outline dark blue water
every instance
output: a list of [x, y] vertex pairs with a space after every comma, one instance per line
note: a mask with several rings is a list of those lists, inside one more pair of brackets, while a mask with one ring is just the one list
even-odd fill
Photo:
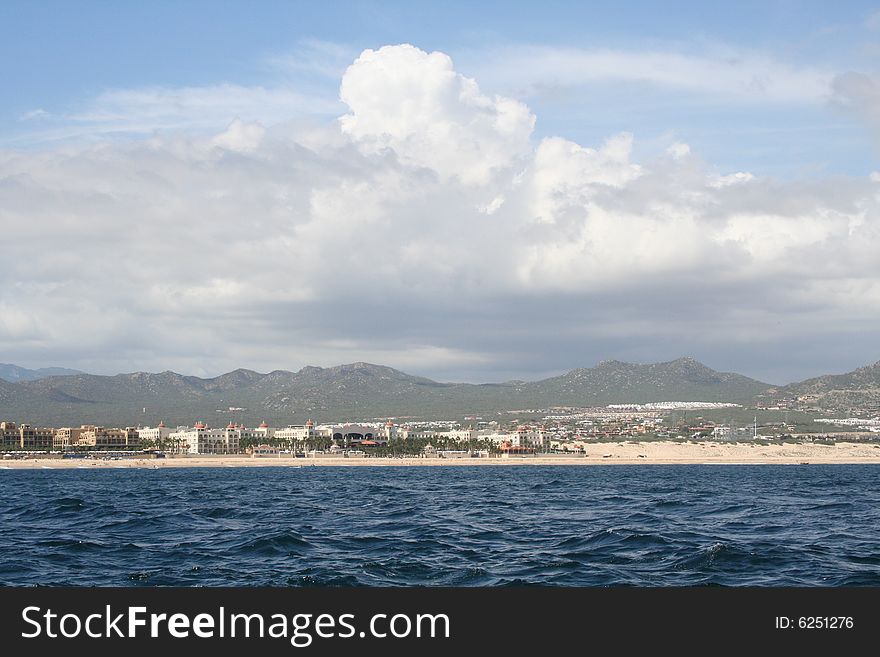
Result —
[[30, 471], [0, 470], [0, 585], [471, 585], [790, 585], [811, 586], [880, 585], [880, 466], [638, 466], [577, 467], [267, 468]]

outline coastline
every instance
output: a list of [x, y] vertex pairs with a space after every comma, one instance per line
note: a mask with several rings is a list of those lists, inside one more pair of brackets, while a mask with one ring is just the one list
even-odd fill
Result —
[[641, 443], [605, 443], [592, 446], [585, 455], [551, 455], [480, 458], [423, 458], [419, 457], [397, 458], [339, 457], [293, 458], [289, 456], [252, 458], [245, 455], [172, 456], [164, 458], [127, 458], [115, 460], [46, 457], [29, 459], [0, 460], [0, 469], [111, 469], [140, 468], [144, 469], [224, 467], [405, 467], [508, 466], [549, 465], [570, 466], [625, 465], [680, 465], [713, 464], [725, 465], [798, 464], [880, 464], [880, 445], [859, 443], [758, 445], [752, 444], [645, 442]]

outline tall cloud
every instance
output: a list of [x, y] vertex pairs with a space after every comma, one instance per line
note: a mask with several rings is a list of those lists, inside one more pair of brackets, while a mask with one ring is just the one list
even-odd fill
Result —
[[476, 82], [457, 73], [449, 56], [439, 52], [427, 53], [407, 44], [364, 51], [344, 73], [339, 96], [352, 110], [339, 120], [343, 132], [355, 140], [364, 152], [375, 153], [387, 149], [394, 152], [405, 164], [430, 168], [445, 178], [456, 176], [466, 183], [486, 183], [494, 170], [508, 168], [515, 159], [527, 153], [535, 119], [526, 106], [512, 99], [497, 96], [491, 98], [481, 93]]

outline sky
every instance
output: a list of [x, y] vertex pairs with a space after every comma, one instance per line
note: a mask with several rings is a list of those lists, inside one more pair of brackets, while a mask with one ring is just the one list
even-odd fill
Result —
[[262, 371], [369, 360], [440, 380], [477, 381], [535, 379], [609, 359], [652, 363], [690, 355], [712, 367], [778, 383], [849, 370], [880, 358], [880, 4], [800, 2], [695, 3], [445, 2], [40, 2], [0, 3], [0, 231], [4, 254], [0, 277], [0, 360], [28, 367], [65, 366], [96, 373], [167, 370], [209, 377], [241, 366]]

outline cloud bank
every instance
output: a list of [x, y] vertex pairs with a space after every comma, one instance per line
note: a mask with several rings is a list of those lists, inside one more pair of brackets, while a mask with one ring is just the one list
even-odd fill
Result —
[[[0, 218], [6, 249], [0, 276], [0, 346], [5, 360], [31, 365], [55, 364], [102, 372], [150, 369], [212, 374], [241, 365], [266, 370], [367, 359], [442, 378], [480, 380], [545, 374], [611, 357], [649, 361], [690, 353], [719, 368], [735, 369], [772, 380], [874, 361], [880, 311], [880, 184], [876, 176], [782, 182], [741, 171], [718, 172], [681, 143], [651, 161], [633, 161], [631, 134], [609, 135], [603, 144], [578, 144], [559, 136], [534, 138], [535, 117], [523, 102], [482, 92], [477, 82], [458, 73], [448, 55], [403, 45], [363, 51], [341, 78], [340, 98], [348, 110], [335, 121], [296, 130], [235, 115], [218, 134], [158, 133], [145, 139], [0, 153]], [[297, 119], [298, 96], [291, 91], [290, 120]]]

